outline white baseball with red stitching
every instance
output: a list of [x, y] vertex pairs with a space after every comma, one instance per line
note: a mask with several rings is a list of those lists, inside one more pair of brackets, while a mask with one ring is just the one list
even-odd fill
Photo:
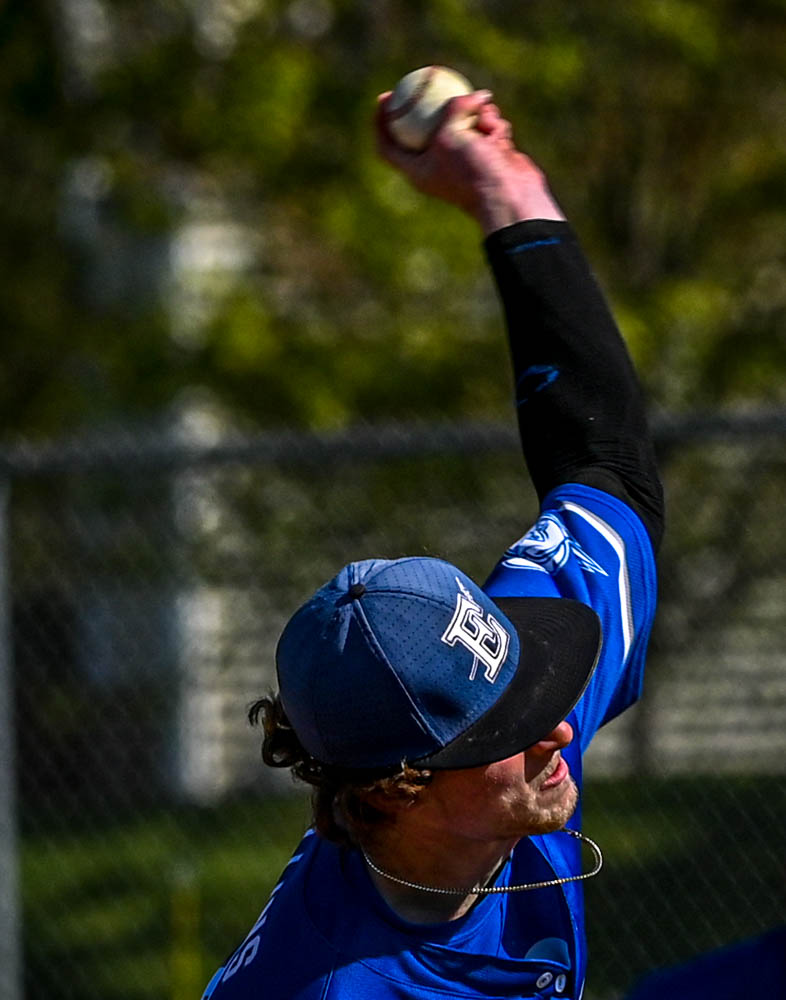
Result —
[[444, 106], [450, 99], [471, 93], [473, 88], [469, 81], [457, 71], [441, 66], [425, 66], [410, 72], [398, 82], [385, 108], [385, 118], [388, 130], [398, 144], [413, 151], [420, 151], [424, 149], [439, 125]]

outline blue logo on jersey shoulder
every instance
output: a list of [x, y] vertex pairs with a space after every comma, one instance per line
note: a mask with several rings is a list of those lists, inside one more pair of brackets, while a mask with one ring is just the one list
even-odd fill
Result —
[[541, 568], [550, 573], [554, 573], [563, 568], [571, 557], [577, 560], [584, 572], [608, 575], [601, 565], [594, 560], [568, 532], [561, 520], [555, 514], [547, 513], [542, 515], [533, 527], [506, 551], [503, 565], [510, 568]]

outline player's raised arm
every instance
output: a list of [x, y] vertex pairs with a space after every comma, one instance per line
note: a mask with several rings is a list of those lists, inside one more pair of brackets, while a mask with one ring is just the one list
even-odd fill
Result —
[[[417, 189], [456, 205], [476, 219], [486, 239], [484, 244], [505, 310], [514, 369], [517, 411], [522, 443], [532, 481], [541, 499], [560, 483], [576, 482], [602, 489], [631, 505], [642, 519], [655, 547], [659, 544], [663, 526], [662, 494], [638, 382], [620, 333], [569, 224], [550, 191], [543, 172], [513, 145], [510, 127], [485, 90], [451, 100], [442, 127], [423, 151], [415, 154], [399, 148], [385, 128], [385, 94], [381, 97], [377, 132], [380, 155], [406, 175]], [[451, 124], [474, 116], [474, 128], [454, 128]]]
[[[639, 693], [647, 640], [655, 606], [655, 559], [642, 519], [655, 540], [661, 531], [659, 493], [639, 392], [625, 348], [575, 239], [540, 170], [513, 146], [510, 127], [485, 92], [467, 93], [449, 103], [447, 118], [420, 110], [398, 139], [416, 138], [417, 154], [394, 145], [384, 122], [408, 116], [425, 92], [415, 87], [414, 104], [380, 101], [378, 136], [380, 152], [422, 191], [456, 204], [478, 221], [505, 307], [515, 368], [523, 446], [542, 504], [539, 522], [506, 551], [482, 588], [453, 565], [433, 557], [369, 558], [348, 563], [291, 615], [275, 650], [278, 690], [255, 701], [249, 717], [264, 723], [263, 760], [288, 769], [314, 788], [314, 827], [304, 837], [250, 932], [209, 984], [203, 1000], [244, 1000], [260, 997], [324, 1000], [558, 995], [583, 996], [586, 962], [583, 901], [576, 884], [601, 871], [601, 849], [580, 830], [581, 755], [598, 728], [633, 702]], [[450, 76], [426, 67], [415, 74], [427, 87]], [[591, 870], [582, 868], [581, 842], [596, 855]]]

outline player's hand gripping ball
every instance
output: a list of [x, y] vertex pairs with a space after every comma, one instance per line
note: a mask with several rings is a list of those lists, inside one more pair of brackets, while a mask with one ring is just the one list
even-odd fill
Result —
[[[440, 126], [446, 103], [453, 98], [471, 93], [473, 88], [469, 81], [459, 73], [447, 67], [431, 65], [417, 69], [407, 74], [397, 84], [385, 106], [384, 119], [388, 131], [397, 144], [411, 151], [422, 151]], [[459, 124], [469, 128], [473, 122], [467, 121]]]

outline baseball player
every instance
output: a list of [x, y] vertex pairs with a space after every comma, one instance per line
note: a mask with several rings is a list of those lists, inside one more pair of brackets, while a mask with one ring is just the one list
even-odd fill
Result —
[[[639, 388], [622, 340], [579, 246], [540, 170], [512, 144], [511, 129], [485, 91], [452, 100], [443, 126], [424, 153], [406, 153], [391, 143], [380, 112], [377, 125], [380, 154], [421, 191], [457, 205], [478, 221], [506, 316], [523, 450], [542, 511], [536, 524], [510, 546], [481, 588], [454, 566], [435, 558], [367, 559], [345, 567], [292, 616], [277, 647], [278, 693], [255, 703], [250, 718], [264, 722], [263, 756], [268, 764], [288, 767], [314, 787], [314, 820], [252, 929], [205, 989], [204, 1000], [442, 1000], [446, 998], [581, 997], [587, 968], [581, 880], [600, 869], [600, 850], [580, 831], [581, 756], [597, 729], [633, 703], [640, 690], [646, 645], [655, 607], [655, 551], [662, 532], [662, 499]], [[581, 841], [590, 842], [594, 859], [582, 863]], [[474, 129], [455, 127], [475, 115]]]

